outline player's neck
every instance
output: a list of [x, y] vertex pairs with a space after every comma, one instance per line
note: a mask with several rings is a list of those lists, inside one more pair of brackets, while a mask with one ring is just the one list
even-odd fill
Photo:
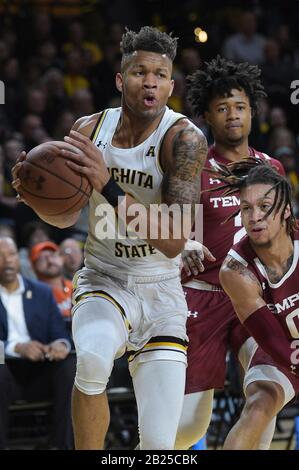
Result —
[[163, 116], [164, 112], [152, 120], [148, 119], [140, 119], [140, 117], [133, 116], [123, 112], [121, 116], [112, 139], [112, 145], [116, 147], [125, 148], [131, 148], [135, 147], [145, 141], [154, 131], [158, 127]]
[[240, 161], [242, 158], [250, 156], [249, 151], [248, 141], [247, 139], [238, 146], [229, 146], [224, 143], [220, 142], [215, 142], [215, 148], [216, 152], [224, 158], [228, 160], [233, 162]]
[[274, 239], [270, 247], [262, 247], [254, 246], [254, 249], [258, 257], [267, 269], [267, 270], [281, 272], [281, 276], [285, 274], [289, 268], [288, 264], [292, 262], [294, 250], [294, 245], [292, 239], [290, 235], [283, 231]]

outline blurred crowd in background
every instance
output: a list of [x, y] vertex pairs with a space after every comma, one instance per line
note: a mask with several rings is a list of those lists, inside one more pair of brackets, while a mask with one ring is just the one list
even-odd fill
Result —
[[[77, 118], [120, 104], [120, 95], [115, 87], [115, 73], [120, 70], [120, 41], [125, 28], [137, 30], [143, 25], [154, 25], [179, 37], [179, 47], [174, 69], [175, 89], [168, 106], [191, 117], [191, 109], [186, 99], [185, 78], [218, 54], [239, 62], [246, 61], [260, 66], [264, 85], [269, 96], [260, 103], [259, 114], [254, 117], [250, 144], [282, 161], [293, 188], [296, 210], [299, 215], [299, 156], [298, 152], [299, 134], [298, 106], [291, 102], [291, 84], [299, 78], [299, 1], [264, 1], [178, 0], [168, 1], [144, 0], [142, 14], [138, 0], [71, 0], [59, 2], [47, 1], [0, 1], [0, 78], [5, 86], [5, 104], [0, 106], [0, 233], [8, 231], [16, 238], [18, 246], [28, 248], [28, 234], [37, 217], [29, 207], [17, 203], [11, 184], [11, 169], [19, 153], [48, 140], [62, 140]], [[57, 243], [68, 237], [74, 238], [83, 244], [87, 233], [87, 217], [85, 211], [75, 227], [65, 230], [54, 230], [48, 226], [49, 237]], [[204, 119], [193, 117], [212, 144], [211, 136]]]

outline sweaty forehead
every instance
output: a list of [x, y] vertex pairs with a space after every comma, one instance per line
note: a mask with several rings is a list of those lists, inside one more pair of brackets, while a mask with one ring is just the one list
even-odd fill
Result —
[[242, 189], [240, 193], [240, 200], [241, 202], [246, 201], [253, 202], [258, 201], [262, 199], [268, 198], [272, 200], [274, 198], [275, 194], [274, 189], [272, 190], [271, 191], [272, 185], [268, 184], [254, 184], [249, 186]]
[[213, 99], [214, 104], [231, 101], [238, 102], [248, 102], [249, 104], [249, 98], [246, 93], [243, 89], [240, 90], [236, 89], [232, 89], [228, 95], [222, 96], [218, 96], [216, 95]]
[[139, 65], [142, 66], [154, 66], [158, 68], [165, 68], [171, 70], [172, 68], [172, 64], [170, 60], [166, 54], [157, 53], [148, 51], [139, 50], [135, 51], [131, 55], [126, 58], [124, 62], [124, 69], [134, 67]]

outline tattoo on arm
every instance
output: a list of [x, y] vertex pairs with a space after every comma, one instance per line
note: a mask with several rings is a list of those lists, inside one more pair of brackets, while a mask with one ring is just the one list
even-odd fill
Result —
[[207, 144], [205, 136], [194, 127], [189, 127], [179, 131], [175, 137], [173, 143], [173, 166], [167, 170], [164, 178], [163, 187], [163, 200], [168, 204], [176, 203], [180, 205], [185, 204], [193, 204], [199, 202], [201, 171], [205, 162], [207, 154]]
[[234, 271], [238, 272], [239, 274], [245, 278], [249, 279], [254, 282], [260, 287], [260, 284], [258, 280], [254, 274], [245, 266], [241, 263], [235, 259], [229, 256], [226, 260], [226, 267], [231, 270]]

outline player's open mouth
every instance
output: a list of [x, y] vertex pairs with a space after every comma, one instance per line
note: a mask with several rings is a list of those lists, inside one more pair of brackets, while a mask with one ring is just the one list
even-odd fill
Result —
[[156, 104], [156, 100], [154, 96], [150, 95], [145, 97], [144, 98], [144, 104], [149, 107], [151, 107], [155, 105]]
[[264, 230], [264, 228], [253, 228], [251, 231], [254, 233], [258, 233]]

